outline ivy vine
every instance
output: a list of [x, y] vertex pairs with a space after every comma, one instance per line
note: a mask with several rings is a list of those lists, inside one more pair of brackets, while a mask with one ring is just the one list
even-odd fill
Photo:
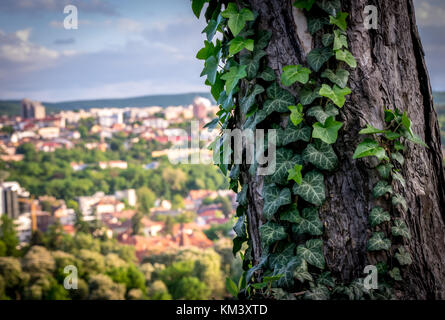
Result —
[[[227, 287], [235, 296], [248, 298], [267, 297], [278, 299], [318, 299], [341, 298], [353, 299], [387, 297], [391, 294], [384, 285], [376, 291], [364, 290], [361, 278], [349, 284], [338, 283], [325, 269], [323, 250], [323, 224], [319, 216], [319, 209], [326, 200], [325, 177], [337, 169], [338, 159], [333, 146], [344, 124], [336, 119], [352, 91], [347, 87], [350, 71], [358, 65], [349, 48], [347, 34], [347, 13], [341, 11], [340, 0], [295, 0], [293, 6], [304, 11], [310, 33], [322, 39], [322, 46], [312, 49], [307, 55], [305, 64], [284, 66], [279, 78], [268, 65], [266, 49], [271, 38], [271, 32], [260, 28], [257, 22], [258, 14], [250, 8], [222, 0], [192, 0], [192, 10], [199, 19], [205, 3], [209, 3], [204, 14], [208, 26], [203, 30], [207, 38], [202, 49], [197, 54], [197, 58], [204, 61], [204, 68], [201, 74], [211, 88], [211, 93], [219, 106], [217, 117], [205, 126], [221, 129], [221, 134], [211, 145], [215, 159], [220, 160], [218, 165], [223, 173], [229, 176], [231, 188], [238, 194], [233, 254], [240, 252], [245, 272], [237, 285], [228, 279]], [[232, 150], [223, 150], [224, 143], [229, 137], [222, 130], [236, 128], [235, 113], [242, 118], [241, 129], [277, 129], [276, 171], [265, 178], [262, 191], [264, 223], [259, 227], [263, 256], [258, 264], [253, 265], [251, 240], [248, 232], [246, 215], [248, 186], [240, 175], [241, 167], [254, 176], [261, 165], [256, 162], [252, 164], [232, 164], [225, 160], [233, 154]], [[377, 168], [382, 178], [372, 192], [377, 199], [392, 194], [392, 206], [406, 207], [406, 202], [401, 195], [394, 193], [391, 184], [396, 181], [405, 185], [401, 172], [404, 146], [399, 140], [402, 136], [420, 144], [420, 139], [413, 134], [408, 117], [404, 114], [387, 109], [384, 116], [389, 128], [381, 130], [369, 126], [360, 133], [381, 135], [387, 144], [382, 145], [376, 140], [366, 139], [358, 146], [354, 158], [375, 156], [382, 162]], [[410, 237], [402, 217], [392, 217], [383, 208], [375, 207], [370, 214], [370, 224], [375, 230], [368, 244], [368, 250], [390, 250], [391, 242], [383, 225], [392, 222], [392, 238]], [[407, 265], [411, 259], [402, 245], [395, 255], [400, 267]], [[401, 280], [400, 270], [396, 266], [387, 272], [392, 280]], [[246, 242], [248, 246], [244, 253], [240, 251]], [[285, 87], [292, 87], [295, 96]], [[381, 263], [379, 271], [387, 266]]]

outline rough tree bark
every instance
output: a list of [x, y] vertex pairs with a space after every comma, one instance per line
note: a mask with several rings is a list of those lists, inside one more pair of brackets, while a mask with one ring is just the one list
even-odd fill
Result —
[[[367, 122], [377, 127], [383, 127], [383, 106], [406, 110], [413, 123], [414, 130], [428, 145], [429, 149], [409, 144], [405, 153], [406, 161], [402, 171], [407, 181], [407, 188], [399, 192], [407, 198], [409, 210], [404, 216], [413, 237], [406, 243], [414, 262], [403, 274], [404, 283], [396, 290], [400, 299], [445, 299], [445, 178], [443, 168], [438, 121], [433, 106], [431, 89], [423, 51], [416, 25], [413, 0], [388, 1], [384, 0], [342, 0], [342, 11], [349, 12], [348, 37], [351, 51], [357, 60], [358, 66], [351, 74], [349, 85], [353, 92], [340, 115], [345, 124], [334, 147], [339, 158], [339, 170], [326, 179], [327, 202], [319, 212], [325, 226], [324, 239], [324, 253], [328, 269], [340, 279], [346, 282], [363, 275], [364, 265], [375, 263], [375, 257], [371, 257], [366, 250], [367, 241], [370, 235], [368, 215], [375, 202], [372, 198], [371, 191], [378, 179], [371, 160], [352, 160], [353, 153], [360, 140], [358, 132]], [[292, 0], [247, 0], [251, 8], [259, 13], [260, 28], [273, 31], [272, 39], [267, 49], [269, 64], [279, 76], [283, 67], [292, 64], [304, 64], [306, 54], [315, 46], [319, 46], [319, 39], [312, 39], [306, 30], [305, 16], [291, 5]], [[258, 228], [263, 222], [262, 215], [263, 202], [261, 192], [264, 179], [260, 176], [251, 178], [244, 167], [241, 175], [242, 183], [249, 183], [247, 211], [254, 261], [258, 262], [261, 256], [261, 249]], [[364, 7], [371, 4], [378, 8], [378, 30], [367, 30], [364, 26]]]

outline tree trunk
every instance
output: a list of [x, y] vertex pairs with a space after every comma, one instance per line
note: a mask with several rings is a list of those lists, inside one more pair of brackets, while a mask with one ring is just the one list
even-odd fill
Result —
[[[407, 200], [409, 211], [402, 214], [413, 237], [405, 242], [414, 262], [402, 272], [404, 281], [396, 289], [400, 299], [445, 299], [445, 179], [442, 161], [439, 127], [433, 105], [430, 83], [424, 60], [424, 55], [417, 29], [412, 0], [389, 1], [385, 0], [342, 0], [342, 11], [348, 12], [348, 37], [350, 50], [357, 60], [359, 66], [352, 71], [349, 83], [352, 93], [340, 113], [340, 117], [344, 124], [334, 147], [339, 158], [339, 170], [327, 176], [326, 183], [327, 200], [321, 209], [320, 215], [325, 227], [324, 236], [324, 253], [328, 270], [339, 279], [346, 282], [362, 276], [365, 265], [376, 263], [375, 257], [368, 254], [366, 247], [371, 232], [368, 220], [369, 212], [376, 203], [372, 198], [371, 190], [379, 178], [371, 160], [352, 160], [353, 152], [361, 139], [358, 133], [367, 123], [377, 127], [384, 127], [383, 106], [406, 111], [413, 122], [414, 131], [429, 145], [428, 149], [409, 143], [405, 155], [406, 160], [402, 172], [407, 181], [407, 187], [399, 191]], [[305, 56], [313, 47], [320, 46], [320, 39], [313, 38], [306, 32], [306, 20], [302, 12], [291, 6], [292, 0], [248, 0], [250, 7], [259, 13], [260, 27], [273, 32], [271, 41], [267, 49], [269, 65], [279, 76], [284, 65], [305, 64]], [[244, 167], [241, 175], [242, 183], [249, 183], [247, 216], [254, 260], [257, 264], [261, 256], [261, 248], [258, 227], [265, 221], [262, 217], [262, 194], [263, 176], [251, 178]], [[371, 4], [378, 8], [378, 30], [367, 30], [364, 26], [364, 7]]]

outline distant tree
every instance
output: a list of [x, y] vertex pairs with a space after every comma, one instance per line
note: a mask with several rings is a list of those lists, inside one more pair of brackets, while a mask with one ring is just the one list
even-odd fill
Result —
[[98, 274], [91, 277], [89, 281], [89, 299], [94, 300], [124, 300], [125, 296], [125, 285], [113, 282], [111, 278], [102, 274]]
[[187, 180], [187, 175], [180, 169], [176, 169], [169, 167], [167, 167], [163, 169], [162, 173], [162, 177], [164, 181], [164, 182], [171, 190], [176, 191], [182, 191]]
[[150, 210], [154, 205], [154, 203], [156, 199], [156, 195], [149, 188], [145, 187], [140, 187], [142, 188], [137, 189], [137, 197], [138, 209], [141, 213], [145, 214], [149, 214]]
[[172, 208], [175, 209], [183, 209], [185, 206], [184, 202], [184, 198], [181, 195], [177, 194], [173, 196], [172, 203]]
[[132, 234], [134, 235], [138, 235], [142, 233], [143, 229], [143, 225], [141, 221], [143, 217], [143, 215], [139, 212], [137, 212], [137, 213], [133, 215], [131, 219], [132, 225]]
[[171, 216], [167, 216], [165, 220], [164, 225], [163, 233], [166, 235], [173, 235], [173, 230], [175, 222], [175, 221]]
[[201, 282], [198, 278], [194, 277], [185, 277], [179, 280], [172, 294], [174, 299], [189, 300], [204, 300], [209, 299], [211, 293], [209, 289], [205, 283]]
[[6, 247], [6, 255], [9, 256], [17, 256], [18, 254], [18, 249], [17, 249], [19, 242], [14, 225], [13, 220], [11, 219], [6, 215], [2, 215], [1, 218], [0, 235], [0, 239], [4, 244]]
[[151, 300], [171, 300], [172, 298], [168, 291], [167, 287], [164, 282], [160, 280], [155, 280], [150, 286], [148, 290], [148, 295]]

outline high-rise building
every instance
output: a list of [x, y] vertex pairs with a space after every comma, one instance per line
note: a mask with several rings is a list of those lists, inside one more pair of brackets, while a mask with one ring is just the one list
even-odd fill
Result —
[[198, 97], [194, 99], [193, 104], [193, 114], [196, 120], [201, 120], [207, 117], [208, 110], [211, 106], [211, 102], [207, 99], [202, 97]]
[[22, 110], [21, 115], [23, 119], [41, 119], [45, 118], [46, 113], [45, 112], [45, 108], [40, 102], [32, 101], [26, 98], [22, 100]]

